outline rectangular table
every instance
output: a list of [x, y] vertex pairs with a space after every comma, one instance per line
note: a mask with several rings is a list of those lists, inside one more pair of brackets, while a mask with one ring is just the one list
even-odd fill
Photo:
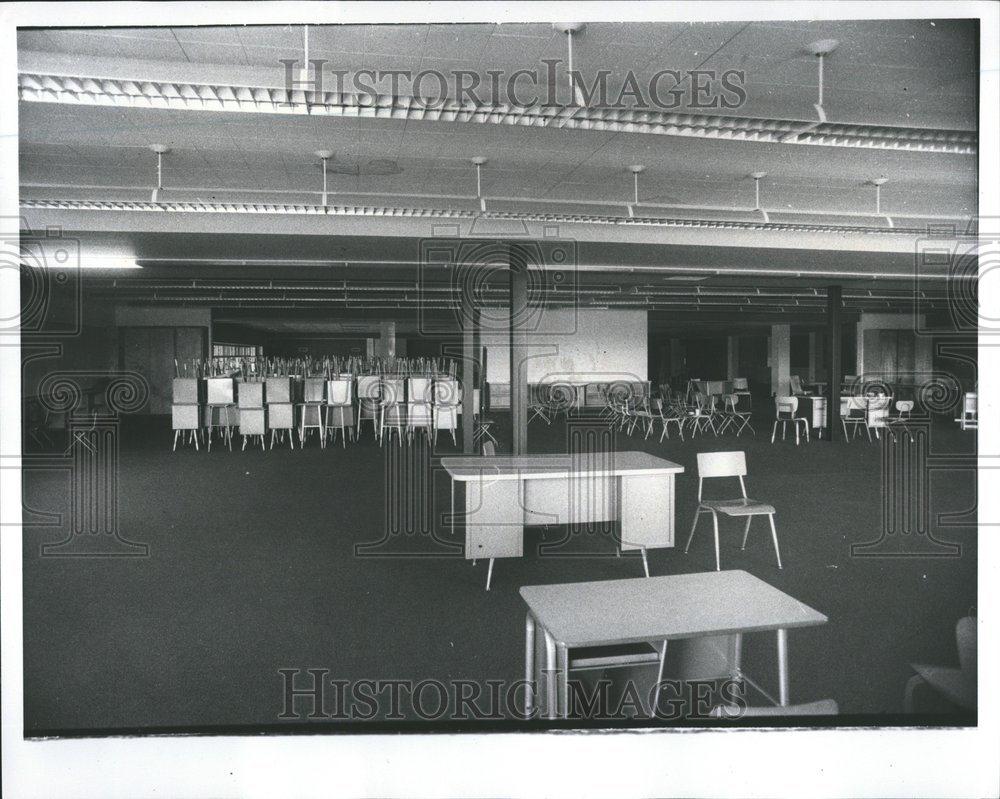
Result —
[[[521, 587], [520, 593], [528, 607], [525, 630], [525, 679], [531, 686], [535, 680], [535, 638], [537, 629], [545, 639], [545, 675], [557, 675], [558, 690], [544, 692], [547, 717], [568, 716], [568, 651], [575, 648], [641, 643], [663, 642], [664, 651], [669, 640], [736, 634], [737, 669], [742, 634], [775, 630], [777, 638], [779, 705], [788, 705], [787, 629], [825, 624], [828, 617], [743, 570], [731, 570], [671, 576]], [[530, 719], [533, 712], [531, 689], [527, 690], [526, 717]]]
[[490, 584], [494, 558], [522, 557], [525, 525], [550, 525], [619, 521], [622, 550], [640, 550], [647, 575], [646, 549], [674, 546], [674, 478], [684, 467], [647, 453], [627, 451], [580, 454], [473, 457], [446, 457], [440, 462], [451, 478], [451, 526], [454, 534], [456, 482], [465, 484], [465, 559], [488, 558], [487, 591]]

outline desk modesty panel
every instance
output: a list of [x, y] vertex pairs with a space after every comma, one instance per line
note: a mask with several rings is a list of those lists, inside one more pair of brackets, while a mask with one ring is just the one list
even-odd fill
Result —
[[600, 521], [620, 521], [622, 549], [629, 550], [674, 546], [674, 477], [685, 470], [682, 466], [643, 452], [611, 452], [586, 455], [545, 455], [442, 458], [442, 465], [455, 483], [465, 483], [466, 558], [520, 557], [523, 553], [523, 528], [528, 525], [583, 524]]

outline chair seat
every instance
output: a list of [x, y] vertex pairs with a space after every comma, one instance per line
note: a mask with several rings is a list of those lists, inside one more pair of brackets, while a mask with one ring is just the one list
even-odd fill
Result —
[[956, 668], [921, 664], [911, 664], [912, 668], [930, 685], [939, 691], [951, 701], [966, 709], [975, 709], [977, 701], [977, 689], [975, 677]]
[[756, 500], [748, 498], [738, 498], [725, 500], [702, 501], [698, 507], [723, 513], [730, 516], [743, 516], [772, 514], [776, 512], [774, 507]]

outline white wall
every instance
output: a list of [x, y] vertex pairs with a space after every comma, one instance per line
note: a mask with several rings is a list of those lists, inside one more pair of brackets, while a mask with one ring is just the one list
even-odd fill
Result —
[[[648, 342], [647, 313], [641, 310], [563, 309], [547, 309], [540, 313], [532, 331], [527, 334], [529, 382], [541, 382], [565, 379], [571, 375], [576, 379], [588, 382], [647, 379], [647, 350]], [[487, 349], [487, 380], [492, 383], [509, 383], [509, 333], [492, 318], [483, 323], [482, 343]]]

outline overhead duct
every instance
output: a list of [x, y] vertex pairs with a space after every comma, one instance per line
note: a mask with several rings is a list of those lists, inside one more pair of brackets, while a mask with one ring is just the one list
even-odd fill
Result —
[[916, 128], [678, 113], [657, 110], [582, 106], [522, 106], [482, 102], [445, 100], [431, 103], [421, 98], [384, 95], [363, 95], [335, 92], [310, 92], [277, 88], [117, 79], [22, 72], [19, 76], [19, 98], [26, 102], [115, 107], [287, 115], [300, 115], [519, 126], [789, 144], [975, 155], [978, 139], [975, 131]]

